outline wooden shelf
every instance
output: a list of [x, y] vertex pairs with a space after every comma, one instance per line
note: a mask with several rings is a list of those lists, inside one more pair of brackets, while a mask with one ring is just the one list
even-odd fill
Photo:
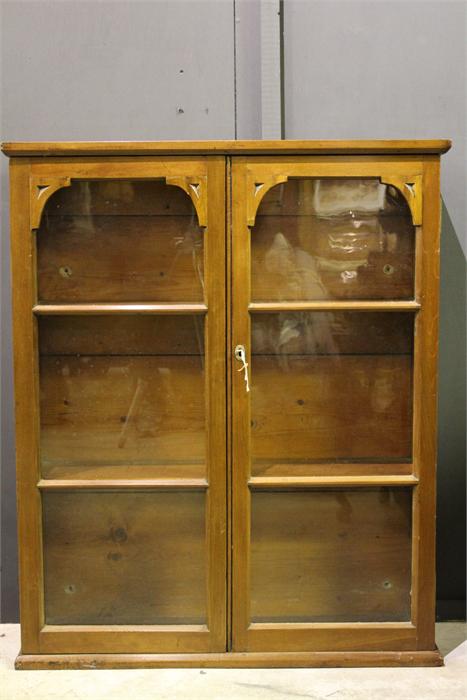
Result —
[[266, 312], [321, 311], [391, 311], [395, 312], [408, 311], [416, 312], [421, 308], [421, 304], [415, 300], [403, 301], [350, 301], [292, 301], [270, 302], [253, 302], [248, 305], [248, 311], [259, 313]]
[[251, 477], [248, 482], [251, 489], [275, 489], [300, 488], [318, 488], [341, 487], [366, 487], [389, 486], [393, 487], [402, 486], [415, 486], [419, 482], [418, 478], [412, 475], [369, 475], [347, 476], [343, 475], [337, 476], [301, 476]]
[[202, 303], [168, 303], [94, 303], [62, 304], [38, 304], [33, 307], [33, 312], [37, 315], [97, 315], [120, 314], [205, 314], [208, 308], [206, 304]]
[[151, 478], [149, 479], [42, 479], [37, 483], [38, 488], [42, 491], [99, 490], [170, 490], [174, 491], [183, 490], [202, 490], [207, 489], [208, 485], [207, 480], [199, 478], [175, 478], [171, 479], [167, 478]]

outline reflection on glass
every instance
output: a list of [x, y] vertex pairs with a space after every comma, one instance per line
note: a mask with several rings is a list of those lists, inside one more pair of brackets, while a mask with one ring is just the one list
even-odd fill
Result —
[[203, 240], [193, 205], [187, 194], [176, 186], [167, 186], [163, 181], [140, 181], [118, 180], [85, 181], [77, 180], [71, 186], [59, 190], [47, 202], [37, 234], [38, 297], [41, 302], [196, 301], [203, 300]]
[[144, 465], [166, 467], [176, 476], [180, 466], [194, 470], [204, 469], [205, 449], [204, 370], [203, 318], [199, 316], [128, 316], [107, 316], [41, 317], [39, 325], [40, 371], [41, 462], [43, 476], [53, 477], [54, 470], [67, 467], [81, 471], [87, 467], [123, 466], [132, 467]]
[[404, 198], [394, 187], [381, 184], [378, 179], [292, 179], [271, 189], [261, 202], [251, 234], [252, 301], [351, 299], [401, 299], [413, 297], [414, 281], [414, 229], [409, 208]]
[[46, 624], [136, 624], [206, 624], [206, 585], [204, 493], [185, 492], [169, 493], [149, 493], [93, 492], [56, 493], [46, 492], [43, 497], [45, 620]]
[[251, 617], [253, 622], [365, 622], [408, 621], [410, 617], [411, 563], [411, 492], [401, 489], [381, 489], [377, 490], [339, 490], [296, 492], [252, 493], [251, 553]]
[[252, 314], [251, 432], [252, 472], [256, 474], [280, 473], [280, 464], [324, 462], [389, 462], [410, 460], [412, 449], [412, 370], [413, 316], [409, 313], [310, 312], [287, 312], [270, 314]]

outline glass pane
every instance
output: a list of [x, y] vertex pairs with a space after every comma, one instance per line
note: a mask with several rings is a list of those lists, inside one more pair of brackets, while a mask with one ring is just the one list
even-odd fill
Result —
[[410, 619], [411, 559], [411, 494], [408, 490], [381, 489], [377, 490], [338, 490], [298, 492], [256, 492], [252, 494], [251, 569], [251, 614], [253, 622], [359, 622], [406, 621]]
[[266, 194], [259, 208], [251, 236], [252, 282], [252, 301], [359, 299], [397, 299], [412, 298], [414, 291], [414, 229], [409, 208], [404, 198], [394, 187], [381, 184], [378, 179], [310, 179], [293, 179], [274, 187]]
[[39, 319], [41, 446], [42, 473], [46, 477], [53, 477], [65, 467], [77, 478], [91, 468], [113, 466], [131, 467], [124, 476], [142, 476], [141, 472], [131, 473], [137, 466], [157, 466], [176, 476], [182, 476], [191, 471], [204, 473], [205, 447], [204, 368], [203, 317], [199, 316], [103, 316], [43, 317]]
[[179, 188], [159, 181], [102, 180], [98, 181], [74, 181], [71, 186], [58, 191], [47, 202], [37, 237], [38, 298], [42, 302], [203, 301], [203, 240], [193, 205], [187, 194]]
[[285, 463], [348, 462], [389, 462], [410, 460], [412, 452], [412, 372], [413, 316], [409, 313], [307, 312], [287, 312], [270, 314], [252, 314], [251, 434], [252, 472], [256, 475], [277, 472]]
[[200, 624], [206, 623], [206, 583], [204, 493], [104, 493], [47, 493], [43, 495], [45, 622], [51, 624]]

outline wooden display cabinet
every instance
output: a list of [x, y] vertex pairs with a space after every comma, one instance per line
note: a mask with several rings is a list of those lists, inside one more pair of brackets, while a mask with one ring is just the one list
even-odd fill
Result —
[[161, 666], [249, 666], [436, 665], [442, 663], [434, 641], [436, 393], [440, 213], [439, 160], [449, 141], [237, 142], [96, 143], [6, 143], [2, 150], [10, 157], [22, 648], [17, 668], [67, 668]]

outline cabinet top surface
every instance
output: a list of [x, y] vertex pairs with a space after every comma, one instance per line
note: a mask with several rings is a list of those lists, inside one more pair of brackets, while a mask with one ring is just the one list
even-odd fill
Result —
[[10, 157], [15, 156], [112, 156], [135, 155], [161, 155], [254, 154], [258, 155], [279, 154], [313, 154], [332, 155], [341, 154], [354, 155], [377, 154], [439, 154], [447, 152], [451, 146], [451, 141], [446, 138], [436, 140], [260, 140], [173, 141], [85, 141], [37, 142], [6, 142], [2, 144], [2, 152]]

